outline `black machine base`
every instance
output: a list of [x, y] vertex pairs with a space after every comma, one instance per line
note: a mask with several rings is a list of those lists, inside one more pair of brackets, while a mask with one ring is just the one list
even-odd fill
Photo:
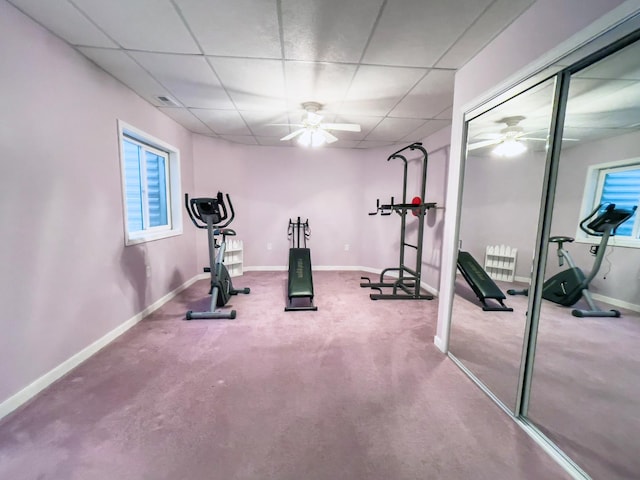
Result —
[[[372, 283], [368, 277], [361, 277], [361, 280], [367, 280], [360, 283], [360, 287], [366, 288], [370, 288], [379, 292], [370, 294], [370, 298], [373, 300], [431, 300], [435, 297], [430, 294], [422, 294], [416, 287], [416, 282], [415, 278], [408, 277], [397, 280], [393, 282], [382, 282]], [[384, 294], [382, 288], [392, 288], [394, 293]]]

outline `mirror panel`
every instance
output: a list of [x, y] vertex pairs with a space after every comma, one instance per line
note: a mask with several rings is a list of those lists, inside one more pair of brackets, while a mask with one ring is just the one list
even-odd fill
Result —
[[[640, 223], [637, 213], [617, 229], [615, 237], [597, 236], [609, 228], [588, 228], [589, 220], [583, 224], [591, 234], [587, 234], [579, 228], [580, 222], [602, 202], [616, 203], [616, 210], [633, 208], [640, 200], [640, 44], [635, 43], [578, 72], [571, 77], [551, 226], [551, 236], [570, 236], [575, 241], [551, 242], [549, 246], [527, 417], [593, 478], [620, 479], [638, 478], [640, 470], [640, 325]], [[593, 277], [587, 288], [595, 305], [605, 311], [619, 310], [621, 317], [580, 317], [573, 314], [592, 309], [581, 289], [582, 278], [588, 280], [592, 271]], [[599, 244], [598, 256], [592, 254]], [[572, 261], [580, 272], [571, 267]]]
[[[554, 79], [550, 79], [518, 95], [475, 118], [467, 123], [467, 147], [460, 224], [460, 249], [453, 305], [449, 351], [511, 410], [515, 409], [527, 309], [527, 298], [506, 296], [507, 289], [525, 288], [530, 279], [543, 186], [547, 145], [553, 105]], [[508, 297], [502, 302], [514, 311], [500, 309], [499, 295]], [[495, 307], [499, 310], [485, 310], [480, 297], [485, 297], [486, 307]]]

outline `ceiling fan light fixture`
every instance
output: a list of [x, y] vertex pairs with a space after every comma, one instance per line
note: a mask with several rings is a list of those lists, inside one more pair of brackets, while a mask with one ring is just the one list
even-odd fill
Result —
[[525, 144], [515, 139], [506, 139], [500, 143], [491, 151], [494, 155], [506, 158], [512, 158], [522, 154], [528, 149]]
[[298, 143], [305, 147], [309, 147], [316, 148], [321, 146], [325, 144], [326, 140], [324, 136], [319, 132], [308, 128], [298, 137]]

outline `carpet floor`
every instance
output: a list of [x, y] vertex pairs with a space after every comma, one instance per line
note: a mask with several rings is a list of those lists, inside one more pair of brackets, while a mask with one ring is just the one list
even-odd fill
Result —
[[358, 287], [360, 272], [314, 272], [317, 312], [284, 312], [287, 272], [250, 272], [233, 280], [239, 286], [250, 286], [251, 295], [231, 298], [238, 317], [230, 321], [183, 321], [185, 310], [207, 308], [207, 281], [199, 281], [0, 422], [0, 478], [11, 479], [243, 480], [256, 479], [300, 480], [481, 479], [563, 479], [571, 478], [447, 358], [433, 346], [438, 301], [370, 301], [369, 290]]

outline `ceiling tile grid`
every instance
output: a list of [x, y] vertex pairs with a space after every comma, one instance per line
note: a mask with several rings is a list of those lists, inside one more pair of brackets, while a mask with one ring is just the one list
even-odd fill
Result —
[[[359, 123], [362, 132], [331, 131], [339, 140], [329, 146], [341, 148], [368, 148], [416, 141], [450, 124], [455, 71], [529, 7], [535, 0], [302, 0], [58, 0], [50, 2], [39, 0], [9, 0], [13, 5], [71, 45], [110, 74], [190, 131], [249, 145], [296, 145], [296, 139], [282, 143], [279, 139], [295, 130], [303, 118], [303, 102], [319, 102], [325, 122]], [[169, 104], [158, 97], [170, 98]]]

